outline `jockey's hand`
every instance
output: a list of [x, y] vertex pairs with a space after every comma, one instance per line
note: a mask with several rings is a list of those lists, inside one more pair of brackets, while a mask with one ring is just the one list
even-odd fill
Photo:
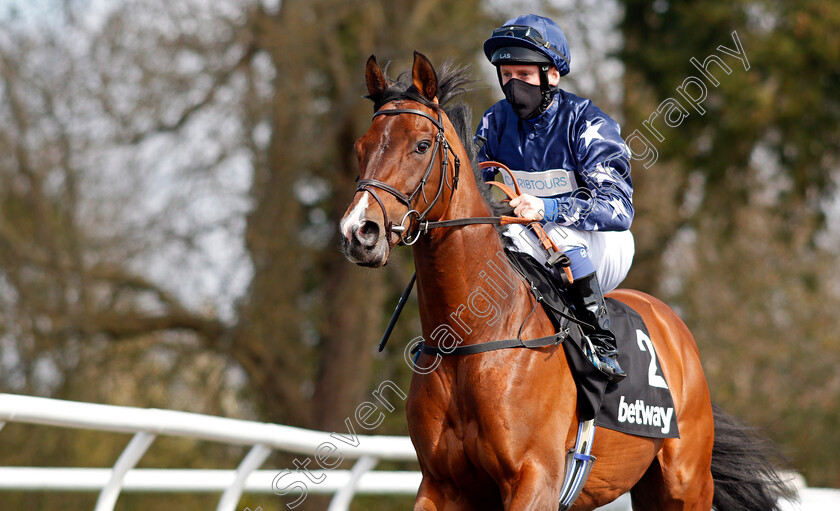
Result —
[[544, 203], [540, 198], [527, 194], [523, 194], [518, 197], [511, 200], [509, 205], [514, 208], [514, 214], [521, 218], [534, 221], [538, 221], [544, 219]]

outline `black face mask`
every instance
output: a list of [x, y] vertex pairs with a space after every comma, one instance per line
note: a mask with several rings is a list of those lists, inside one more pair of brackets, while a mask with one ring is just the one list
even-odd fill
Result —
[[509, 102], [517, 116], [522, 119], [530, 119], [542, 113], [540, 107], [543, 101], [543, 97], [541, 87], [537, 85], [533, 85], [518, 79], [511, 79], [502, 87], [506, 100]]

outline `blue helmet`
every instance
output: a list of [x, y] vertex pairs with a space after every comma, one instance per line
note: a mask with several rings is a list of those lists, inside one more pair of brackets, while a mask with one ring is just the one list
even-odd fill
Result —
[[517, 17], [507, 21], [503, 26], [494, 30], [490, 38], [485, 41], [483, 47], [485, 55], [494, 65], [507, 64], [554, 64], [562, 77], [570, 71], [570, 53], [567, 40], [563, 32], [557, 24], [548, 18], [532, 14]]

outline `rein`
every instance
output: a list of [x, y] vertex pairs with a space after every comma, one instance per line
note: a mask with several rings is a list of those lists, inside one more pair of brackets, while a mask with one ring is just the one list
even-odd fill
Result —
[[[426, 217], [442, 196], [445, 184], [454, 193], [457, 189], [461, 162], [446, 138], [442, 116], [439, 109], [437, 119], [427, 113], [417, 109], [397, 108], [376, 111], [372, 118], [382, 115], [396, 115], [405, 114], [418, 115], [431, 121], [438, 129], [429, 163], [419, 184], [409, 195], [390, 184], [373, 178], [360, 180], [354, 193], [367, 192], [371, 194], [382, 210], [386, 234], [396, 233], [400, 238], [399, 244], [411, 246], [423, 235], [436, 228], [483, 224], [502, 225], [531, 223], [530, 221], [515, 217], [506, 216], [494, 217], [475, 217], [437, 221], [427, 221]], [[407, 206], [408, 210], [399, 223], [395, 225], [389, 220], [385, 206], [375, 189], [387, 192]], [[436, 156], [441, 152], [441, 177], [437, 192], [430, 203], [427, 197], [425, 187], [434, 167]], [[413, 208], [413, 203], [418, 194], [422, 194], [427, 206], [421, 213]], [[454, 170], [451, 187], [447, 179], [449, 164], [449, 152], [454, 158]], [[514, 178], [516, 193], [500, 183], [491, 182], [505, 191], [511, 198], [520, 194]], [[480, 167], [496, 166], [510, 173], [506, 166], [497, 162], [483, 162]], [[451, 195], [446, 209], [451, 205]]]
[[[537, 225], [533, 221], [511, 216], [487, 217], [472, 217], [448, 220], [429, 221], [425, 218], [440, 199], [445, 183], [452, 191], [447, 208], [452, 204], [452, 197], [457, 189], [461, 162], [446, 138], [441, 110], [437, 109], [437, 118], [417, 109], [395, 108], [375, 112], [373, 116], [411, 114], [426, 118], [438, 128], [430, 161], [420, 182], [410, 195], [404, 193], [389, 183], [372, 178], [359, 180], [355, 193], [370, 192], [382, 211], [386, 234], [397, 233], [400, 237], [399, 245], [412, 245], [423, 235], [428, 234], [430, 230], [438, 228], [485, 224], [497, 225], [526, 224]], [[563, 341], [565, 335], [554, 334], [543, 338], [525, 341], [520, 338], [495, 341], [475, 346], [460, 346], [452, 350], [441, 350], [420, 344], [414, 348], [415, 357], [421, 352], [430, 354], [453, 355], [470, 354], [517, 347], [532, 348], [556, 345]], [[407, 206], [408, 210], [397, 226], [390, 222], [385, 206], [375, 189], [387, 192]], [[416, 272], [401, 296], [377, 350], [383, 350], [416, 280]], [[513, 189], [504, 184], [493, 181], [487, 183], [499, 188], [511, 199], [521, 194], [515, 178], [508, 167], [499, 162], [487, 161], [479, 164], [479, 168], [496, 167], [510, 175]], [[426, 196], [425, 185], [431, 175], [438, 152], [441, 152], [441, 177], [438, 189], [431, 204]], [[413, 202], [420, 192], [428, 205], [422, 213], [413, 208]], [[451, 187], [447, 181], [450, 151], [454, 159], [454, 170]], [[542, 239], [548, 239], [543, 230]]]

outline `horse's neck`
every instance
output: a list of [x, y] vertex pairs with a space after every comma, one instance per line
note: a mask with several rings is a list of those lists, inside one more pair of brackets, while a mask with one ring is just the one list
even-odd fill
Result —
[[[495, 338], [515, 336], [522, 319], [522, 301], [527, 292], [518, 276], [509, 266], [496, 230], [492, 225], [480, 224], [434, 230], [414, 244], [414, 254], [418, 277], [418, 295], [425, 342], [430, 345], [451, 344], [453, 339], [460, 344], [470, 344]], [[446, 219], [489, 216], [490, 212], [473, 181], [461, 185], [454, 195], [453, 201], [446, 215]]]

